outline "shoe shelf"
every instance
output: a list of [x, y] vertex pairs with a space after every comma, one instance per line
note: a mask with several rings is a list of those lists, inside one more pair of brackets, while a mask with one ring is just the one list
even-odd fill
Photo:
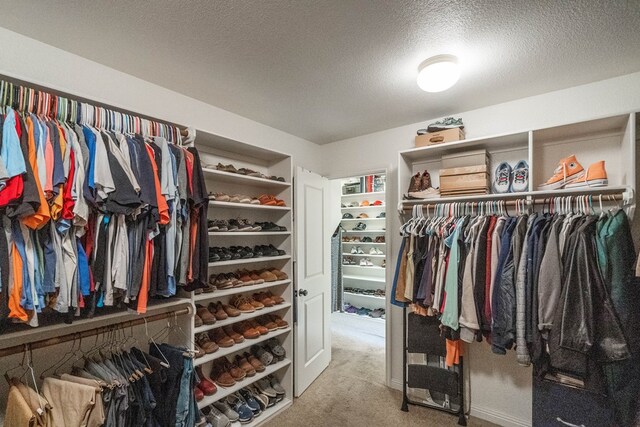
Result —
[[362, 269], [366, 270], [381, 271], [385, 270], [385, 267], [377, 266], [376, 265], [372, 266], [365, 266], [350, 264], [342, 264], [343, 266], [344, 267]]
[[247, 320], [267, 314], [285, 310], [290, 308], [293, 304], [286, 302], [281, 304], [263, 308], [264, 309], [256, 310], [251, 313], [242, 313], [241, 315], [234, 317], [230, 317], [224, 320], [217, 321], [213, 324], [209, 325], [204, 325], [194, 328], [193, 333], [197, 334], [225, 326], [234, 324], [242, 321]]
[[258, 373], [251, 377], [246, 378], [236, 383], [234, 386], [226, 388], [220, 386], [216, 383], [217, 392], [210, 396], [206, 396], [203, 400], [197, 403], [198, 408], [201, 409], [212, 404], [217, 401], [218, 401], [263, 378], [291, 365], [291, 360], [287, 359], [267, 366], [264, 372]]
[[251, 187], [270, 188], [279, 189], [291, 187], [291, 183], [244, 175], [236, 173], [231, 173], [209, 168], [203, 168], [203, 170], [205, 177], [210, 179], [217, 183], [229, 183], [246, 185]]
[[287, 236], [291, 235], [291, 231], [265, 231], [247, 232], [234, 231], [230, 232], [209, 232], [208, 235], [217, 237], [222, 236]]
[[369, 316], [359, 315], [356, 313], [352, 313], [344, 312], [344, 311], [340, 313], [350, 316], [352, 316], [369, 321], [371, 321], [383, 323], [385, 322], [385, 318], [376, 318]]
[[274, 261], [281, 260], [287, 260], [291, 259], [291, 255], [280, 255], [282, 256], [277, 256], [252, 258], [231, 260], [223, 261], [209, 262], [207, 266], [212, 267], [227, 266], [254, 263], [261, 263]]
[[385, 230], [376, 230], [372, 229], [368, 230], [367, 229], [363, 230], [347, 230], [342, 232], [343, 234], [346, 233], [372, 233], [383, 234], [387, 231]]
[[280, 412], [290, 407], [294, 402], [290, 399], [286, 397], [283, 400], [271, 407], [266, 409], [260, 414], [258, 418], [254, 418], [251, 422], [244, 426], [251, 427], [255, 427], [261, 425], [265, 423]]
[[344, 294], [347, 295], [358, 297], [370, 298], [372, 299], [383, 300], [383, 301], [387, 298], [384, 296], [380, 296], [363, 294], [351, 292], [344, 291]]
[[289, 333], [293, 329], [290, 327], [286, 327], [288, 328], [272, 331], [255, 339], [246, 339], [242, 343], [234, 344], [233, 346], [224, 348], [220, 347], [217, 351], [194, 360], [194, 366], [198, 366], [203, 365], [216, 359], [230, 355], [251, 347], [252, 345], [259, 344], [273, 338]]
[[274, 206], [258, 204], [227, 202], [217, 201], [209, 201], [209, 206], [224, 208], [249, 209], [261, 209], [270, 210], [277, 211], [275, 210], [284, 211], [290, 211], [292, 207], [284, 206]]
[[243, 286], [217, 290], [213, 292], [194, 295], [194, 302], [199, 303], [237, 294], [244, 293], [254, 292], [278, 286], [290, 284], [291, 280], [287, 279], [278, 281], [268, 282], [256, 285]]
[[[352, 280], [356, 280], [373, 282], [382, 283], [386, 283], [386, 279], [385, 277], [363, 276], [365, 275], [342, 275], [343, 279]], [[370, 266], [365, 268], [370, 269]]]
[[[385, 258], [386, 255], [384, 254], [366, 254], [368, 253], [362, 254], [344, 253], [341, 255], [346, 256], [366, 257], [375, 258]], [[345, 265], [346, 267], [346, 264], [342, 264]]]
[[384, 209], [385, 207], [385, 205], [380, 205], [376, 206], [366, 206], [346, 207], [341, 207], [342, 212], [343, 211], [356, 210], [361, 210], [380, 209]]
[[358, 222], [377, 221], [383, 221], [386, 219], [384, 218], [355, 218], [351, 219], [347, 218], [343, 218], [342, 220], [341, 218], [341, 222]]
[[344, 194], [340, 197], [343, 199], [348, 199], [362, 197], [384, 197], [385, 193], [384, 191], [380, 191], [376, 192], [368, 192], [358, 193], [348, 194]]
[[365, 245], [369, 245], [382, 246], [387, 244], [383, 242], [343, 242], [345, 241], [341, 242], [343, 245], [347, 244], [360, 245], [364, 246]]

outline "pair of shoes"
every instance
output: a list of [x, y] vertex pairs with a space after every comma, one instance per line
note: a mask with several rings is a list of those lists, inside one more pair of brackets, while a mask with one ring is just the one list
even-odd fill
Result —
[[519, 160], [513, 168], [508, 162], [503, 162], [498, 165], [495, 171], [495, 175], [493, 185], [493, 192], [496, 194], [502, 194], [528, 191], [528, 183], [529, 168], [527, 162], [524, 160]]
[[263, 232], [264, 231], [287, 231], [287, 228], [283, 226], [278, 225], [273, 222], [255, 222], [255, 225], [260, 226]]
[[374, 241], [376, 243], [385, 243], [385, 236], [377, 236]]
[[208, 220], [208, 231], [213, 232], [233, 232], [237, 231], [246, 232], [253, 232], [262, 231], [262, 226], [255, 224], [253, 224], [246, 219], [242, 218], [237, 219], [221, 220], [222, 219]]
[[361, 240], [361, 238], [357, 236], [351, 237], [347, 236], [343, 236], [342, 239], [343, 242], [360, 242]]
[[365, 213], [360, 213], [357, 217], [357, 219], [366, 219], [370, 217]]
[[258, 197], [260, 204], [270, 206], [286, 206], [285, 202], [281, 199], [277, 199], [274, 195], [267, 195], [265, 194]]
[[346, 256], [348, 257], [343, 257], [343, 265], [356, 265], [356, 261], [352, 258], [354, 257], [350, 257]]
[[360, 246], [356, 246], [351, 248], [351, 254], [364, 254], [364, 252]]
[[262, 345], [255, 345], [251, 347], [251, 352], [266, 366], [279, 362], [285, 359], [286, 355], [286, 351], [279, 341], [275, 338], [271, 338]]
[[366, 224], [362, 222], [358, 222], [356, 226], [351, 229], [354, 231], [364, 231], [366, 228]]
[[358, 309], [354, 306], [350, 304], [346, 303], [344, 307], [344, 312], [354, 314], [356, 314]]
[[345, 213], [342, 215], [342, 219], [352, 219], [354, 218], [352, 214], [350, 213]]
[[418, 130], [418, 135], [423, 134], [427, 132], [437, 132], [449, 129], [457, 128], [464, 129], [464, 125], [461, 118], [456, 119], [452, 117], [447, 117], [439, 121], [433, 123], [428, 125], [427, 129], [422, 129]]
[[385, 212], [382, 212], [375, 217], [377, 218], [386, 218], [386, 216]]
[[227, 357], [222, 357], [213, 361], [212, 368], [210, 374], [211, 379], [218, 385], [222, 387], [231, 387], [236, 384], [236, 382], [246, 378], [246, 372], [239, 367], [234, 363], [228, 360]]
[[419, 172], [415, 175], [411, 177], [409, 188], [407, 194], [403, 197], [406, 199], [425, 199], [436, 198], [440, 196], [439, 190], [432, 187], [431, 178], [429, 172], [426, 170], [421, 173]]
[[552, 190], [564, 188], [603, 187], [608, 185], [608, 178], [605, 166], [605, 161], [601, 160], [594, 163], [587, 168], [586, 173], [582, 166], [577, 160], [575, 155], [571, 155], [561, 160], [556, 168], [552, 177], [548, 179], [546, 183], [538, 186], [538, 190]]
[[369, 252], [370, 255], [382, 255], [383, 253], [382, 251], [374, 247], [372, 247]]
[[362, 266], [373, 266], [373, 264], [369, 258], [363, 258], [362, 260], [361, 258], [359, 265]]

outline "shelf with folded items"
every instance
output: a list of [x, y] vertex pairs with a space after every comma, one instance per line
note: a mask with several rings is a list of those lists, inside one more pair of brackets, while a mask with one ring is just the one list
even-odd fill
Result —
[[275, 188], [277, 189], [291, 187], [291, 183], [268, 179], [267, 178], [255, 177], [236, 173], [232, 173], [209, 168], [203, 168], [203, 172], [205, 176], [205, 179], [209, 178], [213, 180], [217, 183], [236, 183], [251, 186], [249, 187], [270, 188]]
[[286, 211], [290, 211], [292, 207], [286, 206], [274, 206], [258, 204], [243, 203], [229, 202], [224, 202], [220, 201], [210, 200], [209, 202], [209, 206], [218, 207], [242, 209], [258, 209]]
[[284, 368], [289, 366], [291, 362], [290, 358], [285, 360], [266, 366], [265, 371], [258, 373], [251, 377], [248, 377], [240, 381], [236, 382], [236, 384], [231, 387], [226, 388], [217, 385], [218, 389], [216, 393], [210, 396], [205, 396], [205, 398], [197, 404], [198, 408], [201, 409], [214, 403], [238, 391], [243, 388]]
[[240, 259], [223, 261], [209, 262], [207, 266], [212, 267], [227, 266], [254, 263], [261, 263], [273, 261], [283, 260], [287, 260], [291, 259], [291, 255], [281, 255], [277, 256], [266, 256], [254, 258]]
[[255, 339], [246, 339], [241, 343], [234, 344], [233, 346], [225, 348], [221, 347], [215, 352], [196, 359], [194, 361], [194, 366], [199, 366], [207, 363], [222, 357], [230, 355], [249, 348], [254, 345], [262, 343], [268, 340], [291, 332], [292, 329], [289, 325], [289, 327], [272, 331]]
[[262, 283], [263, 284], [245, 286], [235, 287], [227, 289], [222, 289], [209, 293], [204, 293], [193, 296], [194, 302], [198, 303], [218, 299], [223, 297], [242, 293], [246, 293], [258, 291], [278, 286], [290, 284], [292, 280], [288, 279], [286, 280], [281, 280]]
[[293, 305], [286, 302], [281, 304], [268, 307], [249, 313], [243, 313], [235, 317], [230, 317], [224, 320], [217, 321], [213, 324], [209, 325], [203, 325], [199, 327], [195, 327], [193, 331], [196, 334], [236, 323], [247, 320], [267, 314], [274, 313], [288, 309]]
[[246, 232], [236, 231], [228, 232], [230, 231], [224, 232], [213, 232], [211, 231], [207, 234], [210, 236], [217, 236], [215, 237], [224, 236], [287, 236], [291, 235], [291, 231], [264, 231]]

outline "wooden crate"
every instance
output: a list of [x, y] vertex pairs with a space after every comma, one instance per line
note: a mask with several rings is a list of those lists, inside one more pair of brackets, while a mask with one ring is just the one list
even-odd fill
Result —
[[442, 131], [427, 133], [423, 135], [417, 135], [415, 138], [415, 146], [420, 147], [434, 145], [449, 142], [463, 140], [465, 139], [465, 134], [463, 129], [457, 128], [453, 128]]
[[440, 169], [440, 192], [442, 196], [453, 195], [476, 194], [488, 194], [490, 186], [490, 175], [487, 170], [487, 165], [481, 165], [444, 169]]

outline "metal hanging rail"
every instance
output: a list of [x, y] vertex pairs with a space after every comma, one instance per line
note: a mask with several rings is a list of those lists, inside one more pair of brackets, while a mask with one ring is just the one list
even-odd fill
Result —
[[27, 347], [32, 350], [44, 348], [78, 339], [94, 336], [110, 330], [119, 325], [126, 325], [130, 327], [141, 325], [149, 322], [153, 322], [192, 313], [188, 307], [181, 309], [157, 314], [145, 317], [141, 317], [136, 319], [119, 322], [108, 325], [77, 332], [67, 334], [52, 338], [48, 338], [0, 349], [0, 358], [16, 354], [23, 353]]

